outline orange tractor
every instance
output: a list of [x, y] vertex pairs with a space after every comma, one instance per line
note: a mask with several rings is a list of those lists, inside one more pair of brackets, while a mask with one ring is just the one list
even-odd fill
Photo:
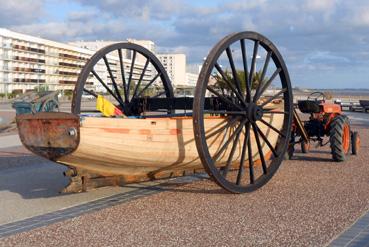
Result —
[[[355, 155], [358, 153], [360, 146], [360, 138], [358, 132], [351, 130], [349, 118], [343, 114], [340, 105], [326, 102], [326, 97], [324, 93], [320, 92], [314, 92], [308, 96], [307, 100], [298, 100], [298, 109], [303, 113], [310, 114], [309, 119], [305, 121], [301, 120], [296, 111], [296, 109], [294, 109], [292, 130], [291, 139], [287, 154], [288, 158], [292, 158], [294, 151], [294, 145], [300, 142], [302, 153], [308, 153], [312, 142], [317, 142], [319, 146], [324, 146], [330, 143], [331, 152], [333, 160], [338, 161], [342, 161], [346, 160], [351, 148], [351, 153]], [[326, 136], [330, 138], [325, 144], [323, 138]]]

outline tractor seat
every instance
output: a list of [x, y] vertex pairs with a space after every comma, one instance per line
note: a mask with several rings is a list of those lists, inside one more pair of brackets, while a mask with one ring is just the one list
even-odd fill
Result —
[[298, 106], [299, 110], [303, 113], [319, 113], [321, 111], [320, 108], [319, 101], [311, 100], [299, 100], [298, 102]]

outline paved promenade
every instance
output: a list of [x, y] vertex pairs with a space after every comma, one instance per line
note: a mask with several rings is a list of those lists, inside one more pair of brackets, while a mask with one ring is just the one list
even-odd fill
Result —
[[[25, 170], [28, 175], [13, 181], [13, 186], [19, 183], [30, 189], [24, 191], [12, 189], [8, 182], [0, 186], [0, 193], [11, 193], [15, 199], [0, 207], [8, 210], [5, 214], [14, 215], [15, 219], [3, 220], [0, 226], [0, 246], [173, 246], [327, 246], [353, 246], [364, 239], [369, 225], [366, 214], [369, 209], [369, 168], [367, 157], [369, 150], [369, 115], [356, 113], [352, 115], [354, 128], [359, 130], [362, 140], [361, 154], [352, 157], [345, 163], [332, 162], [328, 147], [313, 150], [308, 154], [296, 153], [296, 157], [290, 161], [285, 161], [276, 175], [268, 184], [257, 191], [249, 194], [235, 195], [226, 193], [208, 179], [202, 179], [189, 183], [170, 180], [162, 184], [147, 185], [139, 188], [135, 185], [126, 186], [110, 194], [102, 189], [87, 193], [70, 195], [77, 199], [72, 203], [68, 203], [69, 198], [57, 194], [56, 186], [64, 184], [58, 166], [47, 164], [38, 164], [39, 168], [32, 171], [31, 167], [38, 163], [37, 158], [23, 151], [26, 158], [13, 158], [24, 162], [23, 169], [29, 160], [30, 170]], [[65, 203], [63, 207], [50, 208], [42, 212], [34, 212], [38, 204], [53, 205]], [[11, 212], [11, 207], [26, 210], [27, 205], [35, 205], [29, 207], [30, 214], [21, 216], [15, 209]], [[6, 177], [0, 177], [0, 181], [3, 181], [13, 168], [6, 167], [1, 172]], [[49, 180], [39, 172], [51, 175]], [[13, 229], [11, 236], [5, 232]], [[28, 183], [26, 179], [35, 179]], [[117, 188], [105, 188], [109, 191]]]

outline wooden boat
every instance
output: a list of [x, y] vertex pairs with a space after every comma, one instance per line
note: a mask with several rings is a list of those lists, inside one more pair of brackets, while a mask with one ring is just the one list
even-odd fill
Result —
[[[46, 113], [18, 115], [17, 120], [20, 138], [24, 146], [36, 154], [81, 171], [85, 173], [96, 174], [107, 177], [118, 176], [126, 183], [166, 177], [177, 176], [186, 171], [191, 172], [203, 169], [196, 147], [193, 129], [192, 117], [154, 118], [137, 119], [125, 118], [81, 117], [66, 113]], [[208, 138], [206, 142], [211, 143], [209, 151], [214, 155], [224, 143], [225, 138], [218, 138], [223, 135], [230, 136], [234, 130], [225, 129], [212, 137]], [[207, 117], [206, 122], [208, 135], [217, 130], [227, 122], [223, 117]], [[271, 115], [264, 118], [268, 122], [281, 129], [283, 115]], [[260, 129], [267, 137], [274, 146], [278, 136], [265, 125]], [[254, 163], [259, 163], [260, 158], [254, 137], [251, 137]], [[233, 162], [238, 163], [241, 155], [241, 144], [244, 138], [240, 138], [238, 148], [235, 153]], [[220, 166], [225, 163], [230, 151], [230, 147], [224, 151], [218, 165]], [[262, 142], [264, 153], [270, 155], [270, 150], [266, 144]]]
[[[271, 42], [261, 35], [250, 32], [243, 32], [226, 38], [213, 48], [204, 64], [197, 83], [194, 98], [176, 98], [165, 70], [159, 61], [151, 52], [140, 46], [129, 43], [120, 43], [107, 46], [99, 51], [86, 63], [79, 76], [74, 92], [71, 113], [53, 112], [44, 112], [17, 116], [17, 124], [21, 141], [33, 153], [67, 166], [69, 170], [65, 173], [72, 180], [63, 192], [85, 191], [90, 188], [108, 185], [116, 185], [161, 178], [178, 176], [205, 170], [218, 185], [233, 193], [242, 193], [252, 191], [264, 185], [274, 174], [283, 160], [291, 132], [292, 110], [292, 91], [287, 71], [282, 58]], [[242, 88], [237, 80], [229, 81], [220, 67], [215, 63], [220, 55], [219, 51], [229, 50], [230, 43], [241, 39], [254, 41], [258, 39], [277, 69], [270, 78], [251, 92], [251, 88]], [[86, 92], [98, 97], [98, 101], [104, 102], [101, 97], [86, 89], [87, 81], [93, 77], [102, 85], [117, 103], [108, 105], [118, 108], [108, 112], [123, 112], [128, 117], [104, 117], [83, 110], [82, 94]], [[111, 82], [109, 87], [93, 68], [101, 61], [105, 63]], [[120, 75], [113, 74], [108, 60], [113, 57], [112, 53], [119, 54]], [[125, 77], [122, 55], [133, 52], [129, 78]], [[280, 78], [280, 86], [277, 92], [274, 84], [273, 95], [264, 95], [278, 74]], [[156, 71], [157, 75], [144, 83], [148, 66]], [[136, 55], [147, 59], [145, 65], [135, 66]], [[153, 93], [157, 88], [165, 91], [149, 97], [144, 97], [146, 91]], [[222, 78], [215, 79], [213, 71], [215, 66]], [[136, 73], [141, 73], [138, 79], [133, 77]], [[123, 88], [123, 93], [119, 92], [118, 85]], [[132, 90], [130, 83], [135, 83]], [[255, 60], [251, 66], [255, 68]], [[139, 66], [141, 72], [136, 71]], [[226, 86], [219, 89], [219, 85]], [[216, 84], [222, 80], [222, 84]]]

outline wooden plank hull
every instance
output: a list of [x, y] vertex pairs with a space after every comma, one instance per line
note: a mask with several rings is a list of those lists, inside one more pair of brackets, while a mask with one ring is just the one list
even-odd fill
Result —
[[[81, 117], [66, 113], [38, 113], [18, 116], [17, 121], [19, 134], [24, 145], [30, 150], [36, 154], [71, 167], [80, 173], [106, 177], [117, 176], [123, 178], [124, 182], [133, 182], [164, 177], [183, 175], [183, 171], [191, 171], [203, 169], [197, 150], [193, 130], [193, 118], [149, 118], [141, 119], [89, 117]], [[207, 142], [211, 156], [216, 154], [235, 130], [236, 126], [218, 130], [228, 122], [225, 117], [206, 117], [205, 122], [205, 127], [208, 138]], [[280, 114], [270, 114], [263, 117], [266, 122], [271, 123], [277, 130], [282, 128], [284, 116]], [[268, 138], [269, 142], [273, 145], [277, 142], [278, 136], [276, 132], [263, 124], [259, 124], [259, 128]], [[260, 163], [260, 159], [254, 135], [250, 134], [253, 153], [253, 160]], [[234, 161], [237, 165], [241, 156], [241, 144], [244, 140], [240, 138], [234, 156]], [[222, 166], [226, 161], [232, 145], [229, 146], [220, 157], [217, 165]], [[270, 148], [262, 141], [263, 152], [267, 161], [271, 155]]]
[[[133, 119], [96, 118], [87, 117], [82, 120], [80, 131], [80, 142], [76, 151], [69, 155], [61, 157], [58, 161], [67, 165], [105, 175], [105, 176], [116, 175], [124, 176], [129, 180], [134, 180], [139, 177], [155, 177], [155, 174], [178, 172], [185, 170], [201, 169], [202, 165], [198, 155], [193, 132], [192, 118]], [[224, 136], [229, 136], [235, 130], [227, 129], [208, 139], [209, 150], [211, 154], [215, 154], [225, 142]], [[214, 117], [205, 120], [207, 133], [211, 133], [227, 122], [224, 118]], [[282, 127], [283, 115], [272, 115], [263, 119], [272, 124], [278, 129]], [[260, 125], [261, 129], [266, 135], [271, 143], [275, 144], [277, 140], [277, 134], [264, 125]], [[251, 134], [253, 157], [254, 161], [260, 159], [255, 140]], [[239, 144], [235, 154], [235, 162], [240, 159], [241, 149]], [[226, 162], [230, 148], [222, 155], [220, 164]], [[262, 142], [264, 154], [270, 155], [270, 151], [266, 144]], [[243, 142], [242, 137], [239, 142]]]

